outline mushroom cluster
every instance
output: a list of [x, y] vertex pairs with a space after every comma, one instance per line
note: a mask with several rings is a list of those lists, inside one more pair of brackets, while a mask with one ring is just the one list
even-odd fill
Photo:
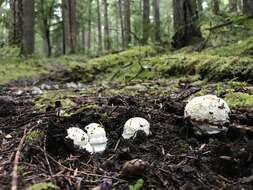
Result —
[[87, 133], [81, 129], [80, 128], [72, 127], [67, 130], [67, 134], [68, 134], [66, 138], [74, 140], [73, 141], [74, 145], [76, 145], [79, 149], [83, 149], [87, 151], [92, 154], [93, 153], [100, 153], [104, 151], [106, 149], [107, 141], [106, 133], [103, 127], [99, 124], [95, 123], [91, 123], [85, 127]]
[[194, 132], [198, 135], [209, 134], [207, 135], [217, 134], [224, 131], [227, 131], [227, 129], [224, 125], [229, 122], [229, 117], [230, 109], [226, 102], [222, 99], [214, 95], [204, 95], [206, 96], [201, 96], [193, 98], [191, 101], [189, 101], [185, 108], [184, 113], [184, 117], [188, 119], [189, 119], [193, 126], [194, 130]]

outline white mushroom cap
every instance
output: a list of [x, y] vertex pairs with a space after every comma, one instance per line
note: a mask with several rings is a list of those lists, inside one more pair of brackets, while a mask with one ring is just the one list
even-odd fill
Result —
[[145, 119], [140, 117], [135, 117], [130, 119], [125, 123], [124, 128], [124, 130], [122, 135], [124, 139], [129, 139], [136, 136], [136, 132], [139, 131], [143, 131], [148, 136], [150, 133], [150, 126], [149, 122]]
[[92, 152], [92, 148], [89, 142], [88, 141], [88, 136], [82, 129], [74, 127], [70, 127], [72, 128], [67, 129], [67, 134], [68, 134], [66, 138], [71, 139], [73, 140], [74, 146], [75, 144], [78, 148], [87, 150], [88, 152]]
[[89, 138], [89, 142], [92, 147], [92, 152], [97, 153], [103, 152], [106, 148], [107, 142], [108, 140], [106, 136], [106, 133], [103, 127], [99, 124], [95, 123], [88, 124], [85, 128], [87, 132], [87, 134]]
[[192, 123], [196, 128], [196, 133], [199, 134], [216, 134], [226, 130], [228, 129], [224, 127], [220, 128], [220, 126], [224, 125], [225, 123], [229, 122], [229, 117], [230, 109], [226, 102], [222, 99], [214, 95], [206, 95], [204, 96], [196, 97], [191, 100], [186, 106], [184, 112], [184, 117], [186, 118], [190, 118], [190, 119]]

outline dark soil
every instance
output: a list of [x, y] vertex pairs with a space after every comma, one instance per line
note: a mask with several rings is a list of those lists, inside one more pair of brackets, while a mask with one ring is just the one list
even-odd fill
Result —
[[[0, 116], [0, 189], [9, 189], [11, 186], [14, 158], [21, 139], [24, 135], [24, 131], [40, 130], [45, 132], [45, 137], [30, 143], [26, 140], [23, 146], [19, 160], [18, 175], [19, 173], [18, 184], [20, 189], [39, 182], [53, 181], [62, 189], [91, 189], [108, 179], [112, 179], [112, 189], [124, 190], [141, 178], [145, 181], [143, 189], [152, 190], [166, 189], [170, 190], [177, 189], [187, 190], [204, 189], [228, 189], [242, 189], [249, 190], [253, 189], [253, 129], [253, 109], [233, 110], [228, 133], [216, 136], [197, 137], [193, 135], [190, 124], [183, 119], [184, 99], [197, 90], [190, 87], [183, 89], [171, 98], [146, 97], [141, 94], [134, 97], [127, 96], [101, 97], [97, 94], [81, 97], [76, 101], [82, 104], [92, 101], [100, 107], [95, 110], [89, 110], [67, 118], [58, 117], [53, 105], [49, 112], [43, 113], [35, 113], [32, 107], [32, 101], [34, 97], [28, 95], [14, 96], [10, 88], [5, 88], [0, 92], [0, 96], [12, 96], [15, 113]], [[65, 139], [67, 128], [74, 126], [82, 128], [91, 122], [101, 122], [105, 128], [109, 140], [106, 151], [101, 154], [89, 155], [88, 153], [79, 151], [73, 148], [72, 143]], [[124, 123], [130, 118], [137, 116], [143, 117], [150, 121], [152, 134], [148, 137], [140, 133], [135, 140], [126, 141], [121, 137]], [[145, 172], [138, 176], [121, 176], [121, 170], [125, 162], [133, 159], [141, 159], [149, 163]]]

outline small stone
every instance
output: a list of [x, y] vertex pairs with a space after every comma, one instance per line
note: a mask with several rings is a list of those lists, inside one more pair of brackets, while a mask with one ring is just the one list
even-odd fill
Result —
[[38, 87], [33, 87], [31, 90], [31, 94], [34, 95], [39, 95], [43, 94], [43, 91]]
[[51, 88], [52, 87], [46, 84], [42, 84], [40, 87], [40, 89], [45, 90], [50, 90]]
[[7, 139], [11, 139], [13, 137], [9, 134], [8, 134], [4, 137]]
[[146, 171], [148, 164], [147, 162], [140, 159], [136, 159], [128, 161], [123, 165], [122, 171], [122, 175], [127, 177], [128, 176], [141, 176]]

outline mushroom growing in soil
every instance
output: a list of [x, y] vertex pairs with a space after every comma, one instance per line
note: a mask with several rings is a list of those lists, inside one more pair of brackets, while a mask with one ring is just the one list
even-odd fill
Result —
[[201, 96], [193, 98], [186, 106], [184, 112], [184, 117], [189, 119], [193, 127], [195, 134], [200, 135], [206, 134], [208, 135], [217, 134], [221, 132], [227, 131], [227, 128], [223, 126], [229, 122], [229, 117], [230, 109], [226, 102], [222, 99], [214, 95], [204, 95], [206, 96]]
[[89, 138], [89, 142], [91, 146], [94, 153], [99, 153], [103, 152], [106, 148], [107, 143], [108, 139], [107, 140], [105, 129], [99, 124], [95, 123], [91, 123], [85, 127], [85, 129]]
[[81, 129], [76, 127], [72, 127], [68, 129], [67, 130], [67, 134], [69, 134], [65, 137], [68, 139], [69, 139], [73, 140], [73, 144], [79, 148], [79, 149], [83, 149], [89, 152], [93, 152], [93, 150], [89, 142], [89, 138], [87, 134]]
[[125, 139], [135, 138], [136, 135], [138, 131], [143, 131], [147, 136], [150, 135], [150, 126], [149, 122], [145, 119], [140, 117], [135, 117], [128, 120], [127, 121], [124, 126], [124, 130], [122, 136]]

